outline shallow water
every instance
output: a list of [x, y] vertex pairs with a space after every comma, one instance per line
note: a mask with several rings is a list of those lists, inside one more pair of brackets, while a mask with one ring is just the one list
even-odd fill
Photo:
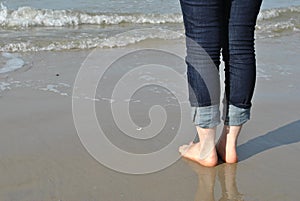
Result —
[[[176, 13], [180, 12], [179, 0], [146, 0], [142, 1], [134, 0], [100, 0], [102, 1], [94, 0], [84, 0], [86, 1], [78, 0], [66, 0], [62, 1], [56, 0], [42, 0], [44, 1], [36, 0], [9, 0], [1, 1], [11, 9], [16, 9], [20, 7], [27, 6], [36, 8], [41, 9], [68, 9], [84, 11], [89, 12], [97, 12], [120, 13]], [[263, 0], [263, 9], [271, 8], [286, 7], [294, 5], [300, 5], [300, 0]]]
[[[64, 1], [45, 1], [41, 2], [36, 0], [26, 1], [20, 1], [13, 0], [2, 2], [0, 12], [0, 52], [7, 52], [55, 51], [76, 49], [107, 48], [125, 46], [145, 40], [154, 38], [163, 39], [174, 39], [184, 37], [182, 18], [178, 1], [172, 0], [156, 1], [152, 0], [144, 1], [128, 1], [130, 0], [116, 1], [106, 0], [99, 2], [95, 0], [90, 0], [83, 2], [78, 0], [70, 2], [70, 0]], [[300, 5], [300, 0], [288, 1], [272, 0], [264, 1], [263, 8], [258, 18], [257, 33], [258, 38], [276, 37], [300, 31]]]
[[[46, 0], [42, 2], [37, 0], [23, 1], [11, 0], [1, 2], [0, 15], [0, 52], [5, 53], [17, 53], [15, 60], [11, 61], [2, 55], [0, 58], [0, 74], [6, 73], [7, 69], [15, 69], [25, 65], [20, 63], [22, 58], [17, 54], [27, 52], [50, 51], [63, 51], [78, 50], [98, 48], [105, 48], [124, 47], [132, 44], [151, 39], [162, 39], [167, 40], [184, 38], [184, 31], [181, 12], [179, 4], [177, 0], [157, 0], [137, 1], [125, 0], [119, 1], [105, 0], [98, 2], [95, 0], [82, 1], [78, 0], [54, 1]], [[291, 0], [287, 1], [277, 0], [265, 0], [258, 18], [256, 30], [256, 38], [269, 38], [280, 37], [292, 34], [297, 34], [300, 30], [300, 0]], [[14, 62], [18, 61], [17, 67]]]

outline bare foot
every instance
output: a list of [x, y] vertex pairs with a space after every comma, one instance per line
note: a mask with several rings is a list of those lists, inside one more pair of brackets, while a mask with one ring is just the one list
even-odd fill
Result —
[[188, 145], [184, 145], [179, 148], [179, 152], [181, 153], [182, 157], [184, 157], [200, 164], [206, 167], [213, 167], [217, 165], [218, 160], [217, 153], [215, 147], [204, 157], [202, 159], [201, 154], [201, 146], [200, 142], [198, 143], [191, 143]]
[[237, 150], [236, 152], [237, 139], [242, 127], [243, 126], [224, 126], [222, 134], [215, 148], [214, 143], [216, 128], [210, 129], [205, 129], [197, 127], [198, 134], [201, 142], [195, 143], [192, 142], [188, 145], [184, 145], [179, 148], [179, 151], [183, 157], [184, 157], [200, 164], [207, 167], [212, 167], [217, 165], [218, 161], [218, 154], [221, 158], [221, 159], [227, 163], [235, 163], [238, 161]]
[[223, 131], [217, 144], [216, 147], [218, 154], [224, 162], [229, 163], [235, 163], [238, 161], [238, 157], [236, 149], [237, 141], [238, 136], [241, 130], [242, 126], [224, 126]]
[[215, 146], [215, 140], [216, 128], [206, 128], [196, 127], [197, 129], [198, 134], [200, 142], [194, 143], [192, 142], [188, 145], [184, 145], [179, 148], [179, 151], [183, 157], [184, 157], [200, 164], [207, 167], [211, 167], [216, 166], [218, 162], [218, 158]]

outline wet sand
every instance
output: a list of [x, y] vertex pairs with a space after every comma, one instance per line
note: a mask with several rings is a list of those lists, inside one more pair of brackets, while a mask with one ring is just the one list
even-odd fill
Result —
[[[81, 143], [74, 125], [72, 113], [72, 87], [77, 72], [81, 64], [90, 51], [50, 52], [30, 53], [22, 55], [28, 63], [25, 68], [1, 77], [1, 81], [9, 83], [11, 88], [1, 93], [0, 100], [1, 113], [0, 118], [0, 200], [7, 201], [46, 201], [50, 200], [75, 201], [98, 201], [171, 200], [177, 201], [200, 200], [208, 201], [217, 200], [279, 201], [284, 200], [293, 201], [298, 199], [300, 195], [298, 188], [300, 177], [299, 169], [300, 163], [297, 157], [300, 150], [300, 105], [299, 56], [300, 48], [299, 35], [270, 39], [261, 39], [257, 41], [258, 75], [251, 120], [245, 126], [239, 139], [238, 153], [241, 161], [235, 165], [221, 164], [214, 168], [204, 168], [184, 159], [179, 160], [171, 166], [161, 171], [155, 173], [142, 175], [132, 175], [120, 173], [105, 167], [96, 161], [86, 150]], [[166, 46], [179, 54], [184, 54], [182, 41], [167, 42], [163, 41], [148, 41], [130, 47], [151, 47]], [[97, 115], [105, 115], [102, 110]], [[109, 51], [112, 55], [114, 50], [102, 50]], [[136, 146], [128, 144], [128, 148]]]

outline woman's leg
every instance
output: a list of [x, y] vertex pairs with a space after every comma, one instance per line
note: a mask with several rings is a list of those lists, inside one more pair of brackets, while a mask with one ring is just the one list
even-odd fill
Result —
[[250, 119], [250, 112], [251, 104], [256, 78], [256, 64], [254, 44], [254, 34], [257, 16], [262, 2], [262, 0], [226, 0], [227, 16], [226, 20], [224, 22], [223, 30], [229, 38], [224, 38], [223, 43], [223, 56], [225, 63], [225, 88], [226, 96], [224, 126], [222, 134], [217, 145], [217, 149], [219, 154], [225, 162], [234, 163], [238, 161], [236, 150], [237, 139], [242, 127], [242, 125]]
[[189, 97], [191, 105], [193, 108], [193, 120], [196, 126], [200, 142], [180, 147], [180, 151], [183, 156], [206, 166], [214, 166], [217, 162], [217, 157], [214, 139], [215, 141], [216, 126], [220, 123], [219, 100], [219, 96], [220, 96], [218, 67], [220, 63], [221, 35], [221, 29], [220, 25], [221, 17], [221, 0], [180, 0], [184, 21], [186, 37], [187, 55], [186, 59], [187, 67], [187, 74], [189, 85]]

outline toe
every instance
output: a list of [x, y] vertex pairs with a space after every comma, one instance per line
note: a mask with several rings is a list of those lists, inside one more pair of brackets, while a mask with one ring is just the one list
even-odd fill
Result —
[[180, 155], [184, 155], [184, 154], [187, 150], [189, 146], [190, 145], [183, 145], [179, 147], [179, 152], [182, 154]]

